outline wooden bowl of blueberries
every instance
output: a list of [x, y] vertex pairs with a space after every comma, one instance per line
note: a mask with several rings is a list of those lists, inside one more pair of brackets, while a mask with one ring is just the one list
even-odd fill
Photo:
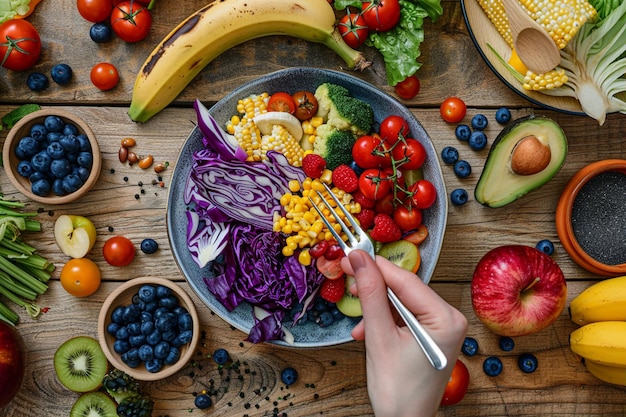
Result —
[[98, 322], [98, 339], [107, 359], [116, 368], [141, 381], [156, 381], [170, 376], [182, 369], [190, 360], [195, 353], [200, 337], [200, 326], [197, 311], [192, 300], [182, 287], [169, 279], [153, 277], [140, 277], [125, 282], [112, 291], [101, 307]]
[[33, 112], [20, 119], [9, 132], [3, 147], [4, 168], [11, 182], [22, 194], [35, 201], [47, 204], [65, 204], [76, 200], [88, 192], [97, 181], [101, 167], [101, 155], [95, 135], [86, 123], [74, 114], [58, 109], [45, 109]]

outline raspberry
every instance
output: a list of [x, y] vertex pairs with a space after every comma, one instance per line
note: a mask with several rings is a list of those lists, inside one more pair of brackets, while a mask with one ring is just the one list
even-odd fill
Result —
[[358, 186], [358, 178], [355, 172], [348, 165], [342, 164], [333, 170], [332, 175], [332, 181], [334, 185], [345, 192], [350, 193], [356, 190]]
[[320, 155], [314, 154], [307, 154], [302, 161], [302, 168], [304, 172], [308, 177], [313, 178], [319, 178], [322, 174], [326, 167], [326, 161]]
[[379, 242], [384, 243], [400, 240], [402, 234], [400, 229], [389, 215], [385, 214], [377, 214], [374, 219], [374, 227], [370, 233], [371, 238]]
[[360, 190], [356, 190], [352, 195], [355, 202], [360, 204], [361, 208], [364, 208], [371, 209], [375, 207], [375, 200], [372, 199], [365, 196]]
[[341, 276], [340, 278], [334, 279], [325, 279], [322, 283], [320, 287], [319, 293], [320, 297], [327, 301], [331, 303], [337, 303], [343, 296], [345, 292], [345, 277]]
[[371, 209], [366, 208], [362, 208], [358, 214], [354, 214], [354, 217], [358, 220], [361, 227], [365, 230], [369, 230], [374, 224], [374, 219], [376, 215], [375, 211]]

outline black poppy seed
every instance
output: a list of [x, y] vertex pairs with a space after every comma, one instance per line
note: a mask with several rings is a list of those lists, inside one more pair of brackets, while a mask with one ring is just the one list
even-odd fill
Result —
[[334, 360], [333, 360], [330, 362], [331, 366], [336, 366], [337, 362]]
[[245, 397], [245, 393], [244, 392], [240, 392], [239, 394], [240, 398], [244, 398]]
[[317, 399], [315, 400], [319, 399], [319, 394], [315, 393], [314, 395], [314, 399]]
[[142, 181], [139, 181], [137, 185], [140, 187], [142, 187], [144, 185]]
[[258, 409], [260, 408], [260, 405], [259, 404], [255, 404], [255, 408]]
[[244, 346], [243, 342], [240, 342], [239, 345], [240, 347], [244, 347]]
[[114, 230], [115, 229], [111, 226], [108, 226], [108, 230], [109, 232], [113, 232]]
[[228, 402], [227, 405], [230, 407], [232, 407], [232, 402]]
[[273, 405], [276, 406], [278, 406], [278, 402], [277, 401], [273, 401]]
[[124, 176], [123, 179], [125, 182], [128, 182], [129, 178], [126, 176]]
[[145, 194], [145, 190], [143, 189], [141, 189], [140, 192], [141, 194]]
[[245, 403], [244, 406], [247, 410], [248, 409], [251, 407], [251, 404], [249, 403]]
[[111, 174], [114, 174], [115, 173], [115, 169], [113, 168], [111, 168], [110, 171]]
[[139, 194], [135, 194], [134, 198], [135, 196], [135, 199], [139, 200], [137, 199], [140, 199], [140, 195]]

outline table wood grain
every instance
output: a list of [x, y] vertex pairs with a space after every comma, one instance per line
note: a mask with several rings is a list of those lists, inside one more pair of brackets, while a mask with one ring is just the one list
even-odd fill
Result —
[[[0, 173], [0, 188], [6, 197], [26, 202], [29, 209], [39, 210], [43, 231], [25, 238], [57, 266], [49, 289], [37, 302], [50, 309], [36, 321], [22, 314], [18, 328], [26, 343], [28, 360], [24, 385], [15, 399], [0, 415], [11, 417], [67, 416], [77, 395], [68, 391], [56, 379], [52, 361], [55, 349], [70, 336], [83, 335], [97, 336], [96, 323], [101, 303], [119, 283], [138, 276], [158, 276], [177, 281], [192, 297], [200, 313], [203, 336], [197, 355], [185, 369], [166, 380], [141, 384], [155, 401], [154, 416], [180, 417], [189, 415], [266, 416], [274, 415], [339, 417], [372, 415], [366, 389], [363, 343], [354, 342], [323, 349], [295, 349], [244, 342], [245, 335], [214, 315], [194, 294], [177, 267], [168, 240], [165, 217], [169, 182], [179, 149], [194, 126], [195, 114], [190, 104], [197, 97], [210, 106], [235, 87], [268, 72], [293, 66], [308, 66], [341, 69], [342, 61], [325, 47], [284, 36], [275, 36], [249, 41], [230, 50], [211, 63], [168, 108], [143, 125], [131, 122], [127, 115], [135, 74], [156, 43], [185, 17], [203, 5], [205, 1], [159, 2], [154, 12], [154, 26], [146, 41], [128, 45], [117, 39], [105, 44], [95, 44], [88, 38], [89, 24], [81, 18], [71, 0], [45, 0], [30, 19], [42, 35], [44, 51], [35, 69], [47, 73], [55, 63], [66, 62], [74, 69], [74, 80], [67, 86], [52, 85], [42, 93], [32, 93], [25, 84], [27, 73], [0, 72], [0, 116], [26, 101], [70, 111], [81, 117], [94, 129], [103, 153], [103, 165], [97, 186], [78, 202], [61, 206], [45, 206], [28, 200], [17, 192], [4, 173]], [[538, 334], [517, 338], [514, 352], [500, 352], [497, 338], [481, 325], [472, 311], [469, 285], [476, 262], [491, 248], [510, 243], [533, 245], [541, 239], [550, 239], [557, 245], [554, 257], [567, 278], [569, 299], [600, 278], [578, 267], [561, 247], [554, 225], [554, 212], [560, 193], [571, 176], [588, 163], [605, 158], [625, 158], [626, 116], [610, 114], [602, 127], [588, 117], [553, 112], [536, 107], [503, 85], [484, 63], [469, 37], [458, 1], [443, 0], [444, 14], [436, 23], [425, 23], [426, 39], [422, 46], [421, 93], [413, 100], [404, 102], [425, 127], [438, 151], [449, 145], [457, 146], [474, 171], [466, 180], [457, 179], [449, 166], [441, 165], [448, 192], [460, 186], [472, 193], [488, 151], [472, 152], [454, 138], [454, 127], [440, 120], [438, 105], [449, 95], [458, 95], [468, 104], [468, 115], [483, 113], [492, 121], [497, 107], [508, 106], [517, 118], [534, 112], [556, 119], [568, 137], [569, 151], [564, 167], [548, 184], [501, 209], [489, 209], [471, 201], [462, 207], [450, 206], [447, 228], [440, 257], [431, 285], [440, 295], [463, 312], [469, 321], [468, 335], [477, 338], [481, 346], [476, 357], [461, 357], [471, 372], [469, 392], [459, 405], [440, 409], [437, 416], [626, 416], [626, 388], [606, 384], [591, 376], [569, 349], [568, 335], [576, 327], [564, 312], [556, 323]], [[58, 282], [58, 273], [67, 260], [56, 246], [52, 232], [54, 221], [60, 214], [79, 214], [91, 218], [99, 235], [90, 256], [102, 270], [103, 284], [94, 295], [80, 299], [67, 295]], [[148, 236], [158, 241], [160, 250], [154, 255], [139, 254], [129, 267], [117, 268], [107, 265], [101, 254], [103, 243], [114, 234], [126, 235], [137, 244]], [[123, 137], [135, 137], [138, 152], [172, 164], [162, 175], [163, 186], [154, 183], [156, 173], [118, 162], [117, 152]], [[113, 90], [101, 93], [89, 83], [89, 69], [99, 61], [113, 62], [121, 72], [121, 83]], [[388, 92], [382, 61], [375, 51], [364, 48], [373, 67], [355, 75]], [[516, 367], [517, 354], [528, 351], [537, 354], [540, 368], [533, 374], [523, 375]], [[238, 367], [220, 370], [208, 356], [217, 348], [227, 348]], [[491, 355], [501, 356], [505, 371], [494, 379], [482, 372], [482, 360]], [[216, 392], [213, 407], [206, 412], [193, 408], [193, 394], [205, 389]], [[286, 388], [280, 381], [280, 369], [293, 365], [301, 375], [297, 384]], [[501, 127], [492, 122], [485, 132], [492, 142]], [[6, 131], [0, 131], [0, 143], [6, 136]]]

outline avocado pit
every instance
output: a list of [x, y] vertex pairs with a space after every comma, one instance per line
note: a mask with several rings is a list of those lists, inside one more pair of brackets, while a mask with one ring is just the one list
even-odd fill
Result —
[[511, 170], [514, 174], [521, 175], [532, 175], [543, 171], [549, 164], [551, 160], [551, 152], [550, 147], [534, 135], [530, 135], [523, 138], [516, 144], [512, 151], [510, 165]]

